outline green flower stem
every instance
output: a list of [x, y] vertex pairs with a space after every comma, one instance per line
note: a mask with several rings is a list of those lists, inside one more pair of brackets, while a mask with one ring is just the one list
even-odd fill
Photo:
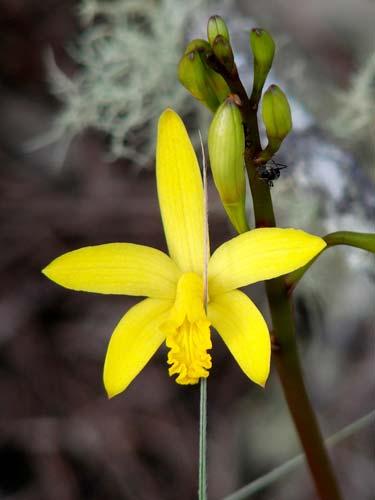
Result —
[[325, 236], [324, 239], [329, 247], [337, 245], [347, 245], [359, 248], [370, 252], [375, 253], [375, 233], [362, 233], [346, 231], [339, 231], [337, 232], [331, 233]]
[[323, 239], [327, 242], [327, 247], [317, 256], [311, 261], [309, 263], [286, 276], [286, 281], [289, 292], [293, 291], [301, 279], [319, 256], [327, 249], [333, 246], [340, 245], [346, 245], [366, 250], [372, 253], [375, 253], [375, 233], [361, 233], [345, 231], [341, 231], [328, 234]]
[[[323, 441], [319, 427], [304, 384], [301, 366], [299, 360], [291, 299], [285, 279], [281, 277], [266, 282], [266, 289], [271, 313], [274, 332], [274, 359], [287, 403], [307, 459], [316, 488], [322, 500], [340, 500], [341, 496], [336, 481]], [[253, 200], [256, 227], [275, 227], [276, 223], [269, 186], [259, 178], [254, 160], [261, 151], [256, 110], [252, 109], [248, 97], [238, 76], [229, 75], [220, 68], [216, 67], [226, 80], [232, 92], [238, 94], [242, 103], [241, 109], [244, 123], [245, 135], [245, 162], [250, 184]]]
[[275, 339], [274, 344], [275, 348], [273, 357], [283, 389], [284, 394], [304, 451], [312, 475], [319, 495], [322, 500], [339, 500], [341, 497], [327, 452], [325, 448], [321, 432], [305, 387], [297, 348], [295, 326], [293, 315], [291, 299], [288, 295], [284, 280], [277, 279], [266, 282], [267, 295], [269, 300]]
[[[282, 386], [285, 397], [308, 462], [318, 492], [322, 500], [337, 500], [341, 498], [331, 465], [325, 448], [320, 430], [304, 384], [299, 358], [296, 339], [295, 324], [293, 315], [291, 298], [284, 278], [277, 278], [266, 282], [266, 290], [271, 312], [275, 345], [274, 360]], [[276, 226], [269, 189], [266, 182], [261, 190], [257, 189], [257, 183], [252, 182], [254, 166], [247, 161], [247, 168], [250, 173], [249, 178], [252, 185], [252, 191], [254, 199], [254, 210], [257, 227], [266, 226], [271, 227]]]
[[207, 500], [207, 484], [206, 473], [207, 451], [206, 435], [207, 421], [207, 378], [200, 378], [200, 414], [199, 437], [199, 474], [198, 497], [199, 500]]
[[[198, 485], [198, 500], [207, 500], [207, 415], [207, 378], [200, 378], [200, 406], [199, 429], [199, 462]], [[204, 308], [207, 314], [208, 294], [208, 271], [209, 249], [208, 219], [207, 200], [207, 168], [203, 143], [201, 135], [199, 130], [202, 154], [203, 176], [204, 200], [204, 212], [205, 216], [204, 227], [204, 271], [203, 275], [204, 287]]]

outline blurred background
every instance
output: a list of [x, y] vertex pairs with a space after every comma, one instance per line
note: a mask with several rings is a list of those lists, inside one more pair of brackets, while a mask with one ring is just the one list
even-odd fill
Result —
[[[272, 190], [280, 225], [298, 227], [321, 234], [336, 230], [374, 231], [375, 46], [373, 28], [375, 5], [374, 0], [265, 0], [261, 1], [155, 0], [0, 0], [0, 276], [0, 498], [6, 500], [55, 500], [196, 499], [199, 387], [181, 388], [168, 377], [165, 350], [160, 350], [125, 393], [108, 402], [102, 386], [102, 366], [109, 337], [124, 312], [136, 301], [123, 297], [73, 293], [55, 285], [41, 276], [40, 269], [61, 253], [86, 245], [117, 241], [140, 243], [166, 249], [158, 208], [154, 175], [155, 120], [167, 105], [182, 113], [193, 137], [200, 127], [205, 138], [210, 117], [177, 82], [176, 67], [187, 39], [204, 36], [208, 16], [221, 13], [229, 24], [240, 72], [248, 88], [251, 82], [251, 58], [248, 46], [248, 31], [257, 25], [271, 31], [279, 47], [269, 83], [278, 83], [287, 93], [292, 105], [294, 130], [285, 142], [278, 160], [289, 165]], [[374, 409], [374, 259], [361, 250], [342, 247], [328, 250], [298, 287], [295, 301], [300, 347], [308, 389], [326, 437]], [[210, 499], [220, 499], [301, 451], [274, 371], [264, 391], [249, 383], [214, 332], [213, 365], [209, 380], [208, 479]], [[346, 499], [371, 500], [375, 488], [373, 426], [360, 431], [330, 451]], [[306, 467], [302, 466], [250, 497], [267, 500], [316, 499]], [[209, 212], [212, 249], [233, 235], [210, 179]], [[253, 286], [247, 291], [268, 318], [263, 286]]]

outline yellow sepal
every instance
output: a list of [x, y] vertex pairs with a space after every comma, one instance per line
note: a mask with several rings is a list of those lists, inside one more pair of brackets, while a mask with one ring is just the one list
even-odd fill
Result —
[[127, 387], [143, 368], [165, 339], [165, 333], [160, 329], [160, 325], [165, 321], [168, 311], [172, 305], [171, 301], [152, 299], [145, 299], [130, 309], [116, 326], [109, 343], [104, 366], [103, 381], [107, 393], [110, 398], [124, 391]]
[[208, 270], [209, 282], [209, 294], [212, 296], [257, 282], [274, 278], [290, 272], [301, 267], [311, 260], [325, 248], [326, 244], [322, 238], [296, 229], [262, 228], [246, 232], [228, 241], [219, 247], [213, 254], [209, 262]]
[[85, 247], [65, 254], [52, 261], [42, 272], [51, 280], [64, 287], [78, 291], [82, 291], [106, 294], [118, 294], [153, 297], [158, 298], [171, 298], [175, 295], [176, 286], [180, 273], [175, 263], [164, 253], [156, 249], [141, 245], [126, 243], [112, 243], [101, 245]]
[[263, 387], [269, 374], [271, 349], [269, 333], [266, 323], [262, 315], [250, 299], [242, 292], [235, 290], [217, 296], [208, 306], [208, 317], [243, 371], [251, 380]]
[[183, 272], [195, 272], [201, 276], [203, 272], [204, 248], [204, 213], [202, 180], [196, 156], [183, 122], [174, 111], [167, 109], [160, 117], [158, 129], [156, 171], [158, 195], [163, 224], [170, 255]]

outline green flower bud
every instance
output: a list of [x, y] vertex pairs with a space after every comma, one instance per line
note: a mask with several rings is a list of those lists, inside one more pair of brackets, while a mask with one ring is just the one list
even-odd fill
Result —
[[206, 77], [208, 83], [215, 93], [220, 103], [222, 103], [230, 94], [230, 89], [228, 85], [222, 76], [207, 65], [205, 58], [204, 60], [206, 71]]
[[210, 45], [206, 40], [202, 39], [194, 39], [190, 42], [189, 42], [185, 49], [185, 54], [187, 54], [191, 52], [196, 50], [206, 52], [212, 52], [212, 49]]
[[245, 140], [241, 114], [235, 102], [235, 97], [229, 96], [220, 106], [216, 112], [209, 129], [208, 138], [208, 145], [211, 168], [215, 184], [226, 212], [235, 229], [240, 233], [247, 231], [249, 229], [245, 212], [246, 190], [244, 163]]
[[215, 93], [209, 85], [207, 85], [206, 76], [206, 69], [202, 61], [198, 51], [193, 51], [184, 55], [180, 61], [178, 68], [178, 77], [183, 86], [197, 99], [207, 106], [211, 111], [215, 111], [220, 104]]
[[214, 15], [209, 18], [207, 28], [207, 34], [209, 43], [213, 46], [215, 38], [219, 35], [222, 36], [229, 42], [230, 40], [229, 32], [226, 24], [222, 17], [218, 16], [219, 15]]
[[220, 104], [230, 93], [229, 87], [221, 75], [217, 73], [207, 65], [206, 58], [207, 54], [212, 51], [210, 45], [204, 40], [196, 39], [189, 43], [184, 55], [181, 59], [178, 68], [178, 77], [183, 86], [197, 99], [207, 106], [214, 113]]
[[254, 65], [254, 74], [253, 89], [251, 97], [252, 102], [258, 103], [261, 95], [262, 89], [272, 64], [275, 51], [275, 44], [270, 34], [266, 30], [255, 28], [250, 32], [250, 43], [253, 55]]
[[276, 85], [271, 85], [267, 90], [263, 96], [262, 103], [262, 116], [265, 127], [268, 140], [267, 148], [261, 153], [260, 160], [265, 161], [272, 157], [275, 152], [279, 149], [282, 142], [292, 128], [292, 120], [290, 107], [286, 96], [282, 90]]
[[216, 57], [225, 68], [231, 73], [232, 73], [235, 67], [233, 51], [229, 42], [225, 37], [221, 35], [217, 35], [214, 40], [212, 45], [212, 49]]

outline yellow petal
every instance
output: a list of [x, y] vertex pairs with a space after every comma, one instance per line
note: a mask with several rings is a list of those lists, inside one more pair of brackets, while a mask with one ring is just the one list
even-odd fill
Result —
[[102, 245], [86, 247], [64, 254], [53, 261], [42, 271], [48, 278], [62, 286], [74, 290], [108, 294], [120, 294], [161, 298], [173, 298], [180, 273], [174, 262], [165, 253], [150, 247], [127, 243], [112, 243]]
[[290, 272], [304, 265], [321, 252], [326, 245], [325, 241], [321, 238], [297, 229], [261, 228], [246, 232], [230, 240], [219, 247], [211, 257], [208, 268], [209, 278], [209, 292], [211, 296], [256, 282], [270, 279]]
[[213, 302], [208, 303], [208, 317], [214, 327], [220, 335], [239, 365], [242, 370], [251, 380], [260, 385], [264, 386], [269, 374], [271, 350], [270, 339], [267, 325], [261, 313], [250, 299], [242, 292], [235, 290], [230, 292], [216, 296]]
[[156, 169], [158, 195], [163, 224], [170, 255], [183, 272], [194, 271], [202, 276], [204, 256], [204, 209], [202, 180], [196, 156], [183, 122], [174, 111], [168, 109], [160, 116], [158, 130]]
[[109, 397], [113, 397], [126, 389], [126, 388], [144, 367], [165, 339], [165, 335], [158, 326], [165, 321], [169, 310], [172, 305], [172, 301], [153, 299], [145, 299], [130, 309], [121, 320], [115, 329], [110, 340], [105, 361], [103, 379], [105, 387]]

